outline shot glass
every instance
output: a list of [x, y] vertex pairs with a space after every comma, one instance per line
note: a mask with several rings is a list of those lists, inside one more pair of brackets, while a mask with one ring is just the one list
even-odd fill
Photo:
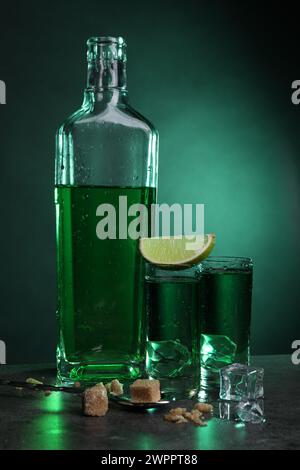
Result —
[[208, 389], [216, 386], [219, 382], [219, 369], [233, 363], [250, 364], [250, 334], [253, 264], [251, 258], [233, 257], [209, 257], [200, 264], [200, 281], [199, 285], [200, 297], [200, 316], [199, 320], [201, 332], [200, 345], [201, 379], [201, 389]]
[[147, 327], [147, 346], [146, 369], [148, 376], [160, 380], [161, 388], [164, 393], [169, 399], [192, 398], [198, 394], [200, 382], [200, 336], [198, 316], [200, 307], [199, 298], [199, 277], [200, 271], [198, 266], [176, 270], [165, 269], [149, 264], [146, 267], [145, 287], [146, 291]]

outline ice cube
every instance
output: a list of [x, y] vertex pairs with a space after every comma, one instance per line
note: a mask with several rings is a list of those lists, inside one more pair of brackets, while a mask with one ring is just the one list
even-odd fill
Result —
[[201, 357], [201, 365], [207, 369], [217, 372], [223, 367], [234, 362], [237, 347], [235, 343], [227, 336], [223, 335], [214, 335], [202, 334], [201, 337], [200, 351]]
[[253, 367], [242, 364], [235, 363], [220, 370], [220, 398], [224, 400], [244, 401], [251, 400], [255, 400], [264, 396], [263, 382], [264, 370], [263, 368]]
[[254, 424], [261, 423], [265, 421], [264, 410], [264, 402], [263, 399], [253, 400], [237, 402], [231, 401], [219, 401], [219, 416], [221, 420], [236, 421], [249, 422]]
[[254, 424], [257, 424], [265, 422], [264, 409], [264, 405], [263, 400], [256, 401], [251, 400], [249, 401], [243, 401], [238, 403], [237, 408], [237, 415], [241, 421]]
[[237, 416], [236, 413], [236, 408], [237, 404], [236, 402], [232, 403], [225, 401], [220, 401], [219, 404], [219, 418], [225, 420], [235, 420]]
[[176, 377], [181, 375], [186, 367], [191, 365], [192, 359], [191, 354], [187, 347], [178, 340], [167, 340], [163, 341], [148, 341], [147, 346], [147, 371], [150, 376], [156, 377]]

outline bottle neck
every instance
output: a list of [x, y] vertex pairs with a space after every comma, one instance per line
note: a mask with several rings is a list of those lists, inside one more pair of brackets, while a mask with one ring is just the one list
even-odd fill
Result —
[[116, 106], [121, 101], [125, 100], [127, 95], [126, 84], [126, 44], [123, 38], [119, 37], [114, 37], [106, 36], [104, 37], [92, 37], [87, 42], [88, 49], [87, 54], [88, 65], [87, 84], [85, 91], [84, 104], [89, 105], [96, 102], [106, 102]]
[[87, 84], [85, 92], [85, 97], [93, 101], [106, 101], [116, 105], [119, 101], [126, 100], [127, 95], [126, 82], [126, 62], [116, 59], [112, 60], [102, 59], [88, 61]]

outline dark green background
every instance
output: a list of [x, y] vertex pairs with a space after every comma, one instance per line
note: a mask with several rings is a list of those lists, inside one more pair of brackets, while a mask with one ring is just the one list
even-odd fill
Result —
[[55, 311], [55, 261], [53, 187], [55, 129], [81, 102], [86, 73], [85, 44], [87, 38], [94, 35], [123, 35], [128, 42], [128, 74], [131, 103], [154, 123], [160, 131], [159, 201], [164, 202], [205, 203], [206, 230], [217, 233], [216, 254], [252, 256], [255, 264], [252, 344], [254, 353], [290, 353], [292, 340], [300, 337], [299, 305], [300, 301], [299, 276], [299, 128], [300, 108], [291, 103], [291, 81], [300, 78], [297, 47], [297, 19], [292, 6], [278, 11], [251, 2], [199, 1], [138, 1], [29, 1], [0, 5], [0, 78], [7, 83], [7, 104], [0, 106], [1, 273], [0, 338], [6, 341], [8, 363], [53, 361], [56, 336]]

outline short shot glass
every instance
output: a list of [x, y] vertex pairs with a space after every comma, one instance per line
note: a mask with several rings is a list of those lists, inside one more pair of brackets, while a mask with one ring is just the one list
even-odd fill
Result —
[[233, 257], [209, 257], [200, 264], [200, 302], [199, 319], [201, 332], [200, 347], [201, 377], [201, 388], [208, 388], [219, 383], [219, 369], [233, 363], [240, 363], [248, 365], [250, 361], [250, 333], [252, 294], [253, 271], [253, 264], [251, 258]]

